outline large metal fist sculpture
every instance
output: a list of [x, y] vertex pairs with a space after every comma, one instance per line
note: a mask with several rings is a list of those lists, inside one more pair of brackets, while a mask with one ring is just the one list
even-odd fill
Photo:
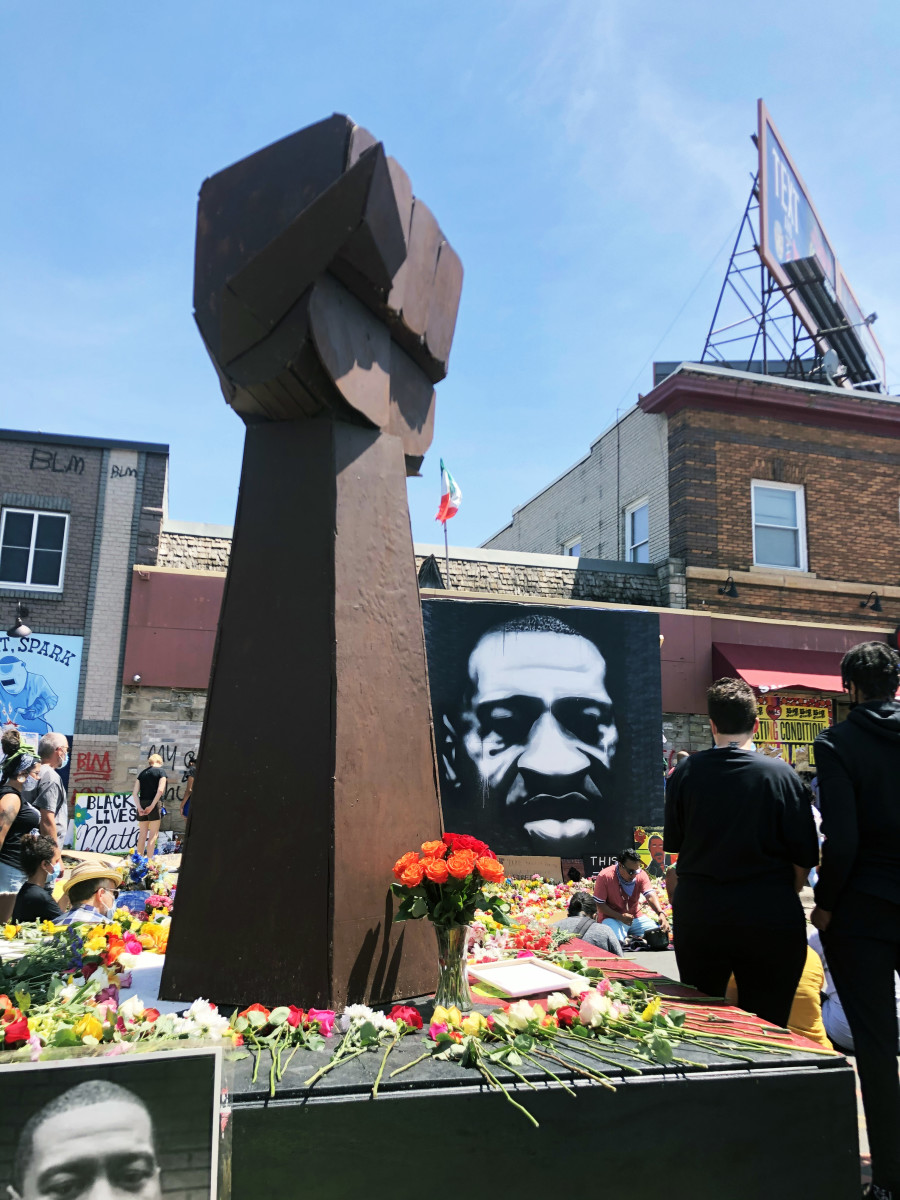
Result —
[[434, 385], [446, 375], [462, 282], [462, 265], [427, 206], [413, 196], [408, 176], [372, 136], [345, 116], [336, 115], [276, 143], [207, 180], [200, 193], [195, 280], [195, 316], [229, 402], [246, 422], [310, 417], [329, 409], [337, 419], [365, 422], [401, 438], [410, 475], [416, 473], [433, 435]]
[[[189, 1000], [199, 994], [227, 1003], [302, 1001], [326, 1006], [417, 996], [434, 988], [434, 951], [423, 923], [391, 927], [390, 870], [399, 852], [437, 835], [440, 817], [420, 609], [405, 492], [407, 474], [416, 474], [433, 436], [434, 385], [445, 376], [461, 287], [462, 267], [428, 208], [414, 197], [407, 176], [365, 130], [335, 115], [235, 164], [203, 183], [199, 201], [195, 278], [195, 316], [227, 399], [247, 425], [241, 487], [179, 888], [179, 902], [166, 960], [162, 994]], [[266, 900], [221, 922], [222, 889], [239, 879], [245, 892]], [[273, 875], [269, 850], [278, 845], [284, 861]]]

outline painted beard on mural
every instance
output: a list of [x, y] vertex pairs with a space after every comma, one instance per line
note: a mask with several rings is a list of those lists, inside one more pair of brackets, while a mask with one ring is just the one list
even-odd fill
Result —
[[616, 845], [622, 821], [612, 793], [618, 736], [612, 700], [606, 686], [606, 659], [594, 643], [555, 617], [533, 615], [504, 622], [481, 635], [468, 658], [466, 691], [453, 717], [444, 716], [443, 769], [450, 785], [445, 817], [452, 829], [454, 817], [474, 818], [480, 835], [504, 853], [574, 855], [598, 845]]

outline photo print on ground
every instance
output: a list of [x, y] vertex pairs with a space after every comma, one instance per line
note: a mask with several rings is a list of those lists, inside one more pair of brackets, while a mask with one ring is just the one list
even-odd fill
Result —
[[0, 1195], [11, 1200], [44, 1200], [49, 1197], [77, 1198], [102, 1194], [112, 1200], [228, 1200], [219, 1184], [221, 1051], [215, 1047], [192, 1050], [121, 1055], [113, 1058], [69, 1058], [61, 1062], [4, 1064], [0, 1069]]
[[659, 629], [657, 614], [635, 611], [430, 598], [423, 599], [424, 626], [445, 828], [481, 837], [499, 854], [550, 855], [583, 859], [589, 872], [596, 870], [632, 841], [633, 829], [641, 820], [662, 825], [663, 803]]

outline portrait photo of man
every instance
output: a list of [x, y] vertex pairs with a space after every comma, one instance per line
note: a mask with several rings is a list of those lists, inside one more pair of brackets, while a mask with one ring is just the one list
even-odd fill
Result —
[[631, 811], [651, 812], [663, 802], [657, 762], [660, 724], [659, 643], [657, 617], [637, 611], [575, 609], [555, 610], [537, 606], [428, 598], [423, 603], [429, 672], [445, 828], [470, 833], [488, 842], [497, 853], [570, 856], [611, 854], [629, 832]]
[[215, 1196], [218, 1171], [218, 1098], [220, 1063], [215, 1051], [148, 1055], [132, 1062], [30, 1067], [20, 1065], [0, 1071], [0, 1097], [6, 1122], [22, 1121], [14, 1141], [4, 1140], [0, 1196], [5, 1200], [164, 1200], [183, 1200]]

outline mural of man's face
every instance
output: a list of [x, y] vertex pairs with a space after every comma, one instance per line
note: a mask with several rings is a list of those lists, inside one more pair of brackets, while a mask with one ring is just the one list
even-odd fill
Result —
[[492, 821], [517, 834], [521, 852], [559, 853], [578, 846], [597, 829], [609, 787], [610, 770], [618, 739], [611, 699], [606, 687], [606, 661], [592, 642], [578, 635], [552, 631], [499, 631], [484, 634], [468, 660], [470, 698], [462, 713], [456, 763], [461, 786], [479, 793]]
[[51, 1116], [35, 1129], [31, 1156], [22, 1184], [21, 1200], [49, 1200], [60, 1197], [70, 1200], [87, 1200], [102, 1196], [104, 1200], [161, 1200], [160, 1174], [154, 1147], [152, 1122], [149, 1113], [140, 1103], [102, 1102], [86, 1104]]
[[657, 836], [654, 836], [649, 839], [648, 847], [651, 858], [661, 865], [664, 865], [664, 844], [663, 839]]
[[16, 695], [22, 692], [27, 680], [27, 670], [24, 663], [16, 658], [8, 656], [0, 660], [0, 684], [9, 694]]

